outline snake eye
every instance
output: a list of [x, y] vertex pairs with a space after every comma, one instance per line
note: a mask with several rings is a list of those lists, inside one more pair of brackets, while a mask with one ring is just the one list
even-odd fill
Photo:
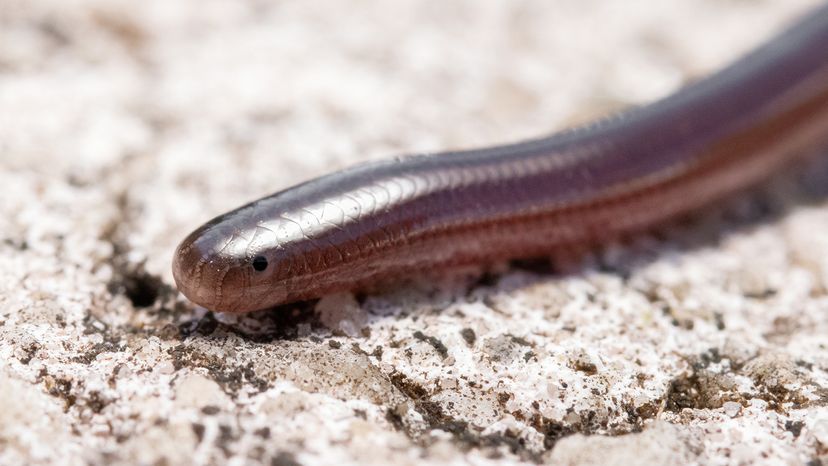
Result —
[[254, 257], [252, 261], [252, 265], [254, 269], [259, 272], [263, 271], [267, 268], [268, 264], [267, 258], [263, 256], [259, 255]]

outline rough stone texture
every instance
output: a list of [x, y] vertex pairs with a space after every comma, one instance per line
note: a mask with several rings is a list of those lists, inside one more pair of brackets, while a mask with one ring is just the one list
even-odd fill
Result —
[[394, 154], [476, 146], [535, 136], [618, 108], [647, 102], [726, 63], [814, 3], [806, 0], [573, 1], [404, 0], [391, 2], [249, 1], [6, 0], [0, 3], [0, 397], [0, 463], [292, 464], [512, 464], [551, 461], [564, 464], [693, 463], [817, 464], [828, 460], [828, 169], [825, 162], [813, 162], [740, 199], [657, 232], [599, 250], [572, 264], [519, 263], [410, 284], [367, 296], [342, 295], [247, 316], [216, 315], [194, 307], [175, 292], [168, 265], [175, 243], [200, 222], [238, 204], [338, 167]]

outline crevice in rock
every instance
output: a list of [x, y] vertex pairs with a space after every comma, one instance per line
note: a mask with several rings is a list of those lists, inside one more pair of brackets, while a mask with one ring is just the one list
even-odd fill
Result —
[[[463, 450], [480, 449], [490, 450], [490, 456], [494, 458], [500, 455], [498, 449], [505, 446], [510, 452], [525, 461], [539, 463], [543, 462], [543, 454], [552, 449], [558, 440], [581, 430], [551, 420], [537, 415], [530, 420], [530, 426], [544, 436], [542, 452], [529, 447], [519, 433], [508, 429], [501, 433], [481, 434], [482, 430], [461, 419], [456, 418], [446, 413], [442, 405], [429, 399], [430, 394], [426, 388], [410, 379], [402, 373], [394, 372], [389, 377], [391, 384], [405, 396], [427, 424], [429, 431], [440, 430], [450, 433], [458, 447]], [[396, 428], [405, 434], [414, 442], [424, 447], [431, 443], [431, 439], [423, 435], [413, 426], [407, 425], [403, 418], [404, 410], [388, 408], [386, 419]]]
[[[150, 308], [159, 303], [173, 301], [177, 291], [171, 286], [167, 284], [158, 276], [147, 271], [143, 262], [136, 262], [130, 259], [131, 247], [128, 240], [128, 232], [134, 231], [136, 207], [129, 198], [129, 188], [125, 187], [112, 195], [116, 206], [117, 216], [111, 220], [109, 227], [101, 234], [101, 238], [112, 246], [112, 253], [109, 263], [113, 271], [112, 277], [107, 284], [107, 288], [112, 295], [124, 295], [136, 309]], [[128, 158], [121, 164], [128, 167], [135, 158]], [[121, 169], [129, 169], [122, 166]]]

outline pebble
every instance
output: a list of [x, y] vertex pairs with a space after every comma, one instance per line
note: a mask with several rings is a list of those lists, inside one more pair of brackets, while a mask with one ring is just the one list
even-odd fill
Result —
[[722, 407], [726, 415], [732, 418], [736, 417], [740, 412], [742, 408], [741, 404], [736, 402], [729, 401], [724, 403]]

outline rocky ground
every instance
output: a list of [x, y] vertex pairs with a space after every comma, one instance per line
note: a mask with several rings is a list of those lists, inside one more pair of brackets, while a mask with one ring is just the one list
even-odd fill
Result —
[[169, 266], [173, 248], [190, 229], [226, 209], [319, 174], [365, 160], [517, 140], [585, 121], [614, 109], [648, 102], [723, 65], [815, 4], [805, 0], [558, 1], [404, 0], [391, 2], [253, 1], [2, 0], [0, 9], [0, 462], [6, 464], [417, 464], [677, 464], [822, 464], [828, 456], [828, 163], [819, 159], [776, 178], [766, 187], [658, 232], [597, 251], [562, 271], [543, 262], [511, 264], [402, 286], [366, 296], [336, 295], [318, 301], [240, 317], [214, 314], [193, 306], [175, 291]]

